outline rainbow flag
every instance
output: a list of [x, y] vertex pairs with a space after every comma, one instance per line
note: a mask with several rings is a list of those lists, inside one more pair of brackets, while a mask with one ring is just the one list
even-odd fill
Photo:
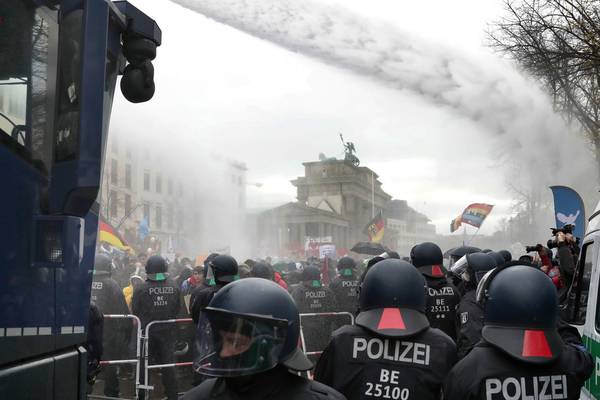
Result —
[[480, 203], [473, 203], [466, 208], [463, 212], [460, 218], [462, 223], [465, 223], [478, 228], [481, 226], [485, 219], [490, 213], [492, 211], [493, 205], [486, 204]]
[[126, 251], [130, 251], [131, 247], [127, 243], [115, 229], [109, 223], [104, 220], [104, 218], [100, 218], [99, 225], [99, 231], [98, 240], [105, 242], [118, 249]]
[[381, 211], [366, 225], [364, 232], [368, 235], [371, 242], [379, 243], [383, 238], [385, 230], [385, 225]]

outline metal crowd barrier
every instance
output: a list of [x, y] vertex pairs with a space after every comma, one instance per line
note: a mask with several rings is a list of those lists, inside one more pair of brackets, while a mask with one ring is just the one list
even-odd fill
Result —
[[302, 318], [305, 317], [324, 317], [339, 316], [341, 315], [350, 317], [350, 325], [354, 325], [354, 315], [349, 312], [326, 312], [324, 313], [303, 313], [299, 314], [300, 316], [300, 334], [301, 346], [302, 350], [307, 356], [314, 355], [318, 355], [322, 354], [323, 350], [319, 351], [307, 351], [305, 339], [303, 331]]
[[139, 318], [132, 314], [103, 314], [104, 319], [132, 319], [136, 329], [136, 359], [103, 360], [98, 363], [102, 366], [111, 365], [134, 364], [136, 365], [135, 376], [135, 399], [138, 399], [138, 390], [140, 373], [141, 353], [141, 345], [142, 335], [141, 322]]
[[149, 391], [154, 390], [154, 386], [149, 385], [149, 369], [172, 368], [179, 366], [192, 366], [194, 362], [179, 362], [164, 364], [149, 364], [149, 358], [151, 357], [149, 353], [149, 332], [152, 327], [161, 324], [171, 324], [188, 323], [193, 322], [192, 318], [178, 318], [180, 319], [159, 320], [150, 322], [146, 327], [143, 338], [144, 340], [144, 350], [143, 354], [144, 364], [144, 384], [139, 386], [139, 388], [145, 390], [146, 394], [145, 398], [149, 400]]

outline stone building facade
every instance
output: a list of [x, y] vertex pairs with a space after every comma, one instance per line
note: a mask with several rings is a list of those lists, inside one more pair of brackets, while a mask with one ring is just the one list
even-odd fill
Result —
[[382, 189], [377, 173], [366, 167], [356, 167], [345, 161], [332, 159], [323, 161], [303, 163], [306, 173], [291, 182], [297, 189], [297, 202], [284, 205], [261, 213], [258, 217], [258, 252], [262, 254], [271, 254], [297, 256], [309, 251], [312, 243], [329, 243], [336, 246], [338, 254], [344, 254], [355, 242], [368, 239], [363, 231], [368, 222], [372, 219], [372, 215], [384, 210], [391, 197]]

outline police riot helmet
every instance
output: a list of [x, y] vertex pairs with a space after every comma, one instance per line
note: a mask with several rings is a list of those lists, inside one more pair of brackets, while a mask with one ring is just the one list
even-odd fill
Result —
[[347, 269], [354, 270], [356, 267], [356, 263], [354, 259], [348, 256], [346, 256], [339, 259], [336, 267], [338, 271], [342, 271]]
[[112, 268], [112, 261], [110, 257], [105, 254], [97, 254], [95, 258], [94, 265], [94, 275], [110, 275]]
[[481, 336], [489, 343], [516, 359], [531, 363], [545, 363], [555, 359], [561, 354], [562, 342], [556, 328], [558, 308], [558, 299], [555, 287], [550, 278], [543, 272], [536, 268], [516, 262], [512, 262], [489, 272], [480, 282], [477, 291], [477, 300], [484, 306], [484, 325]]
[[146, 262], [145, 270], [146, 270], [147, 279], [155, 281], [162, 281], [166, 280], [168, 267], [166, 261], [162, 256], [155, 255], [148, 258]]
[[309, 265], [303, 269], [302, 274], [302, 281], [310, 283], [311, 286], [316, 287], [321, 287], [321, 271], [317, 266], [313, 265]]
[[209, 273], [212, 273], [212, 276], [208, 276], [209, 279], [214, 278], [215, 281], [221, 283], [229, 283], [233, 281], [238, 279], [238, 264], [236, 260], [232, 256], [223, 254], [214, 257], [208, 264], [210, 268]]
[[208, 273], [210, 269], [209, 267], [210, 263], [213, 259], [219, 255], [218, 253], [210, 253], [203, 262], [204, 267], [203, 272], [204, 279], [207, 280]]
[[254, 264], [250, 272], [250, 276], [258, 278], [261, 278], [270, 280], [274, 280], [274, 272], [272, 268], [268, 264], [261, 262], [257, 262], [259, 263]]
[[443, 264], [443, 254], [440, 248], [435, 243], [429, 242], [424, 242], [413, 247], [410, 254], [410, 258], [413, 265], [418, 268], [421, 273], [426, 276], [432, 278], [443, 278], [445, 275]]
[[477, 285], [481, 278], [490, 270], [498, 266], [497, 265], [494, 259], [489, 253], [478, 252], [476, 253], [466, 254], [453, 264], [450, 270], [453, 274], [462, 279], [463, 281], [472, 283], [473, 285]]
[[501, 266], [505, 264], [505, 259], [503, 255], [502, 255], [498, 252], [493, 251], [489, 253], [486, 253], [491, 256], [494, 260], [496, 264], [496, 266]]
[[452, 265], [460, 259], [467, 254], [475, 253], [481, 251], [479, 248], [471, 246], [459, 246], [448, 251], [448, 252], [450, 259], [450, 265]]
[[427, 287], [425, 279], [414, 266], [405, 261], [396, 259], [388, 259], [379, 262], [369, 269], [364, 278], [359, 296], [360, 311], [356, 319], [356, 324], [383, 336], [402, 337], [413, 335], [429, 327], [429, 323], [425, 315], [427, 299], [426, 291]]
[[198, 373], [215, 377], [231, 377], [252, 375], [271, 369], [280, 364], [294, 371], [305, 371], [312, 368], [312, 364], [298, 347], [300, 328], [299, 312], [290, 294], [275, 282], [259, 278], [248, 278], [230, 283], [217, 292], [207, 307], [203, 311], [198, 325], [194, 368]]
[[497, 252], [501, 255], [502, 255], [503, 258], [505, 263], [511, 262], [512, 260], [512, 254], [507, 250], [504, 249]]

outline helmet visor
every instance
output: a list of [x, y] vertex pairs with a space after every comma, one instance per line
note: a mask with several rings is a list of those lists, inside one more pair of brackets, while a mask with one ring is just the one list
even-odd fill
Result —
[[487, 271], [479, 281], [476, 291], [476, 300], [479, 304], [483, 302], [486, 295], [487, 289], [489, 285], [489, 282], [493, 274], [494, 274], [495, 268], [493, 270]]
[[465, 255], [461, 257], [461, 258], [451, 265], [450, 270], [454, 275], [460, 278], [465, 281], [469, 281], [469, 277], [467, 269], [468, 265], [467, 258], [467, 256]]
[[284, 320], [266, 318], [261, 316], [238, 315], [223, 311], [206, 309], [202, 314], [198, 324], [194, 368], [198, 373], [215, 377], [228, 377], [250, 375], [271, 369], [277, 365], [285, 342], [288, 322]]

